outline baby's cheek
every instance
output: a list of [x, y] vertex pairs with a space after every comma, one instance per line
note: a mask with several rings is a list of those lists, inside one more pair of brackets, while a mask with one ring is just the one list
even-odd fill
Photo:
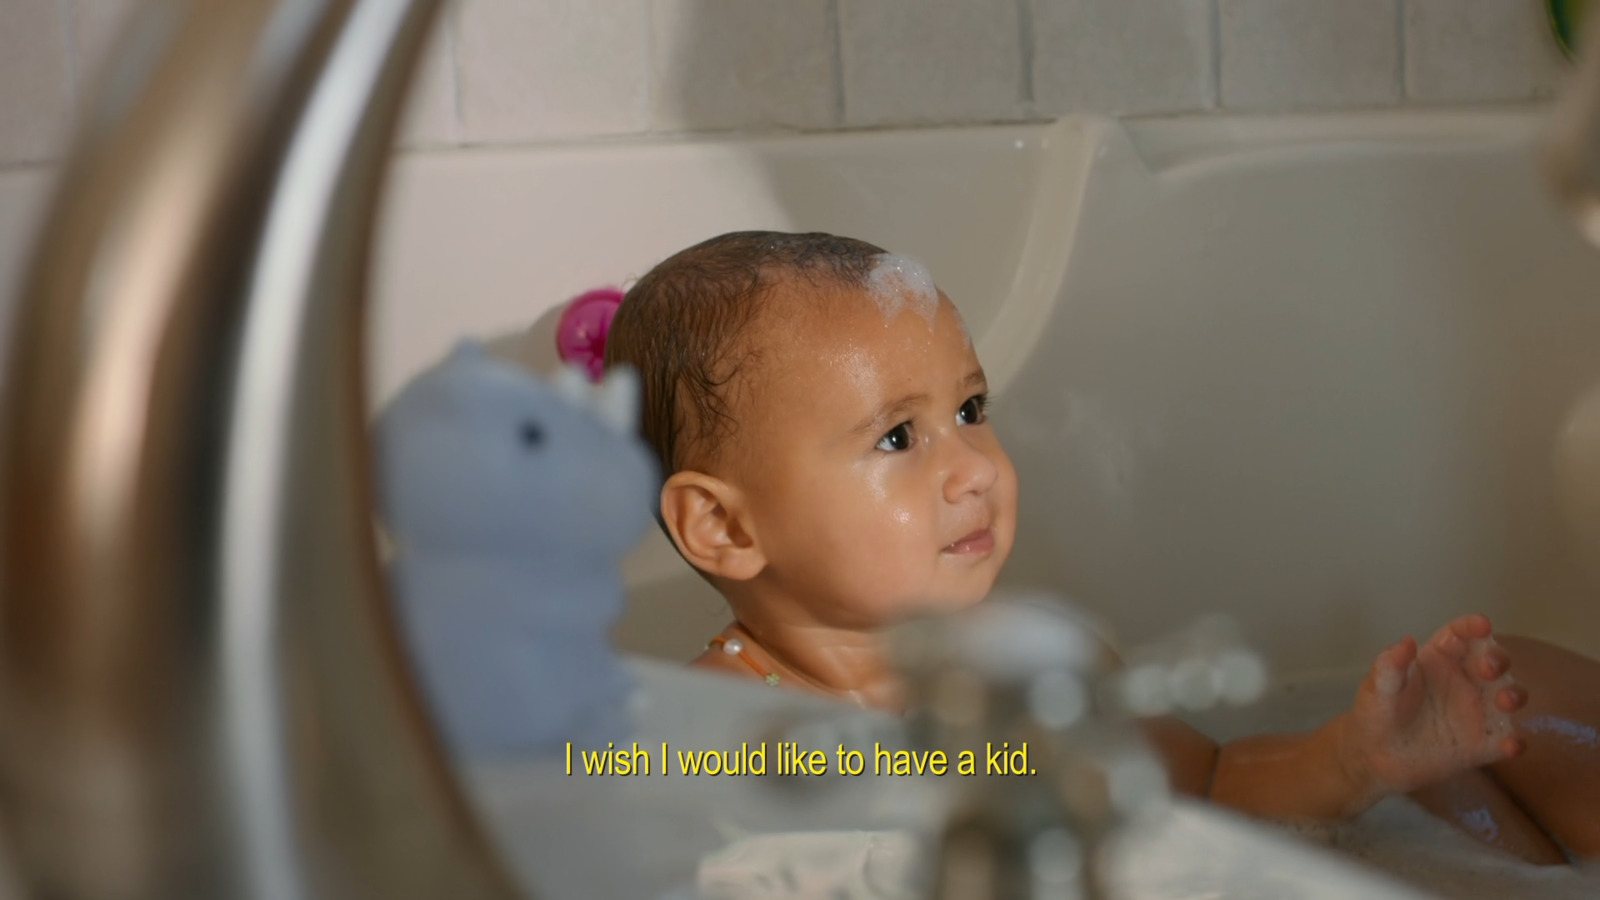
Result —
[[[1511, 716], [1499, 708], [1496, 698], [1500, 691], [1516, 682], [1508, 671], [1495, 681], [1480, 683], [1485, 714], [1485, 730], [1488, 735], [1510, 735], [1513, 730]], [[1493, 637], [1470, 640], [1465, 662], [1469, 673], [1480, 671], [1479, 663], [1492, 650], [1500, 649]]]
[[998, 477], [994, 490], [994, 502], [1000, 514], [1014, 523], [1018, 505], [1020, 488], [1018, 476], [1008, 456], [1001, 450], [996, 454], [997, 460]]

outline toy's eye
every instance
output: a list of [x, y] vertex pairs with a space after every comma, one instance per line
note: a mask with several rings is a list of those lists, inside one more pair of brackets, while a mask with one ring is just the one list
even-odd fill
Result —
[[528, 447], [538, 447], [544, 442], [544, 433], [542, 428], [538, 424], [529, 422], [522, 425], [520, 431], [520, 437], [524, 445]]

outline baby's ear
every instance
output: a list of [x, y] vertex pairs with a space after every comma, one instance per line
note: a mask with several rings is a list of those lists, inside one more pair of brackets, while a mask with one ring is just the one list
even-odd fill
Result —
[[726, 482], [700, 472], [680, 471], [668, 478], [662, 489], [660, 501], [664, 524], [682, 556], [693, 566], [707, 575], [742, 581], [755, 577], [765, 567], [766, 561], [744, 509], [738, 491]]

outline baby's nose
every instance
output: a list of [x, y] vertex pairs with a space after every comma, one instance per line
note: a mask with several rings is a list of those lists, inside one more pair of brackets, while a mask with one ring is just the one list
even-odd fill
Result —
[[946, 501], [954, 503], [969, 494], [983, 495], [994, 485], [999, 476], [999, 465], [989, 454], [963, 436], [958, 435], [948, 443], [952, 448], [952, 456], [944, 487]]

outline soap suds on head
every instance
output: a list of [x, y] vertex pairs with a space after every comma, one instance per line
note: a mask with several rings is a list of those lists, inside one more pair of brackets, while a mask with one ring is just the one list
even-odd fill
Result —
[[895, 253], [883, 253], [876, 258], [876, 263], [868, 276], [866, 291], [876, 303], [887, 321], [891, 321], [909, 307], [924, 318], [932, 329], [934, 325], [940, 300], [937, 288], [930, 272], [924, 264], [914, 258]]

